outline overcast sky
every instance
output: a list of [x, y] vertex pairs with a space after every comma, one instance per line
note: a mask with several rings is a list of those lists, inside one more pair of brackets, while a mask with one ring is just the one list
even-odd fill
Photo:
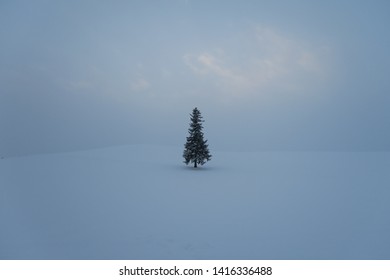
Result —
[[0, 155], [8, 156], [34, 153], [67, 151], [122, 144], [145, 143], [184, 145], [191, 110], [197, 105], [205, 120], [205, 134], [212, 150], [308, 150], [373, 151], [390, 149], [390, 32], [390, 1], [349, 1], [345, 0], [311, 1], [205, 1], [183, 0], [161, 1], [36, 1], [2, 0], [0, 7]]

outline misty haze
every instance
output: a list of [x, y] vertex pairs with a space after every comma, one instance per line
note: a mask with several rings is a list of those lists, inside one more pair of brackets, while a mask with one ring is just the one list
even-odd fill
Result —
[[[368, 2], [332, 1], [216, 1], [171, 0], [162, 2], [144, 1], [34, 1], [17, 0], [0, 2], [0, 259], [389, 259], [390, 136], [389, 19], [390, 3], [381, 0]], [[203, 131], [213, 160], [196, 168], [182, 163], [191, 111], [198, 107], [205, 121]]]

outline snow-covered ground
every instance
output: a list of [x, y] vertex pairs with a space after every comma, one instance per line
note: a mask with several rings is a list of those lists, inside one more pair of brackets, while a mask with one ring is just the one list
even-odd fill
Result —
[[213, 159], [201, 168], [195, 169], [182, 165], [182, 147], [135, 145], [68, 153], [6, 158], [0, 160], [0, 259], [390, 259], [390, 152], [264, 152], [248, 153], [211, 151]]

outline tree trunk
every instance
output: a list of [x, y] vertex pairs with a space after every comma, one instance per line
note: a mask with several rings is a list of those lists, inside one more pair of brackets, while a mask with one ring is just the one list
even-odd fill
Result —
[[197, 162], [195, 160], [194, 164], [194, 168], [197, 168]]

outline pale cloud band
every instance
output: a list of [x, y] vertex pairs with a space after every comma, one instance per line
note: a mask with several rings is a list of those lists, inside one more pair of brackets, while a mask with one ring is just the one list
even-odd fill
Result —
[[146, 90], [150, 88], [150, 82], [148, 81], [144, 78], [139, 78], [132, 81], [131, 80], [130, 86], [131, 90], [137, 92], [145, 91]]
[[246, 55], [241, 56], [236, 53], [230, 53], [222, 46], [216, 50], [209, 50], [197, 53], [188, 53], [183, 56], [184, 63], [192, 70], [194, 74], [202, 78], [211, 78], [217, 88], [234, 93], [241, 93], [279, 88], [288, 91], [302, 90], [315, 82], [324, 81], [328, 75], [330, 48], [326, 46], [311, 47], [305, 43], [276, 31], [271, 28], [257, 27], [252, 33], [252, 37], [247, 39], [256, 51]]

